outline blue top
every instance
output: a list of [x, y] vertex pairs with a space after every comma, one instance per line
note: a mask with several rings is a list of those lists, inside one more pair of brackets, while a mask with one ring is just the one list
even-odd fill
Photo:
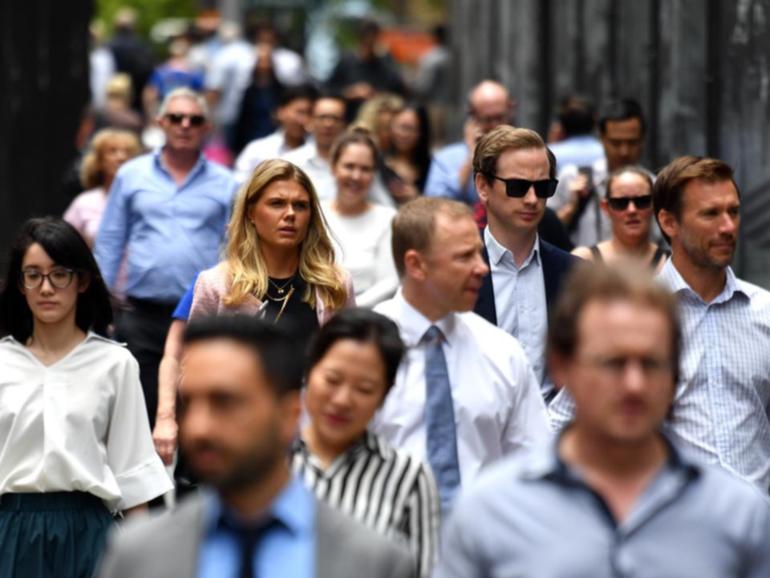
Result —
[[470, 156], [470, 152], [465, 142], [458, 142], [448, 145], [436, 152], [430, 165], [425, 187], [424, 194], [430, 197], [443, 197], [450, 198], [473, 205], [478, 201], [478, 196], [474, 182], [473, 175], [471, 174], [465, 187], [461, 188], [459, 181], [459, 170]]
[[182, 320], [187, 321], [189, 318], [193, 300], [195, 285], [198, 279], [199, 273], [196, 273], [190, 285], [180, 300], [172, 314], [172, 318], [176, 320]]
[[[254, 575], [263, 578], [313, 578], [315, 574], [315, 527], [316, 505], [315, 498], [296, 477], [292, 479], [271, 505], [270, 514], [280, 522], [265, 533], [258, 544], [254, 556]], [[209, 491], [204, 494], [205, 503], [203, 535], [199, 556], [197, 578], [238, 578], [240, 555], [238, 537], [218, 523], [225, 507], [215, 492]], [[235, 517], [230, 511], [224, 511], [224, 515]]]
[[168, 93], [177, 88], [187, 87], [197, 92], [203, 91], [203, 73], [192, 70], [184, 70], [166, 65], [161, 65], [154, 70], [149, 80], [149, 84], [155, 88], [158, 92], [159, 101], [162, 101]]
[[626, 518], [618, 522], [600, 495], [587, 485], [579, 473], [559, 459], [557, 443], [530, 454], [518, 454], [491, 467], [457, 503], [442, 542], [442, 557], [435, 577], [471, 578], [493, 576], [588, 576], [599, 578], [623, 576], [646, 577], [694, 577], [698, 576], [759, 578], [770, 576], [770, 501], [755, 488], [726, 471], [691, 463], [670, 446], [670, 458], [645, 489]]
[[581, 135], [568, 138], [558, 142], [548, 145], [556, 157], [558, 170], [568, 165], [573, 164], [579, 167], [586, 166], [591, 166], [598, 160], [604, 158], [605, 154], [604, 149], [600, 141], [594, 135]]
[[178, 186], [163, 164], [160, 149], [127, 162], [119, 170], [112, 186], [95, 244], [94, 253], [105, 281], [110, 288], [114, 288], [118, 271], [123, 255], [127, 252], [127, 281], [125, 290], [126, 296], [175, 304], [188, 288], [191, 279], [197, 272], [211, 267], [217, 263], [237, 185], [228, 170], [207, 160], [201, 156], [182, 184]]

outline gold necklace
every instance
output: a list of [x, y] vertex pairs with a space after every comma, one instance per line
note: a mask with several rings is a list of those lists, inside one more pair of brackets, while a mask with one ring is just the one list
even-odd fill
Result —
[[281, 287], [277, 284], [268, 276], [268, 282], [277, 290], [279, 295], [283, 295], [287, 286], [291, 285], [294, 279], [294, 276], [291, 276]]
[[289, 301], [295, 290], [295, 287], [292, 285], [289, 289], [287, 295], [282, 299], [277, 299], [273, 301], [283, 301], [280, 309], [274, 320], [274, 323], [277, 323], [281, 317]]

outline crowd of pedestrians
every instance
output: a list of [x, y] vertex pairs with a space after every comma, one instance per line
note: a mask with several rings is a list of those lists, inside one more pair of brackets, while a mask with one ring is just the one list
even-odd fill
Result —
[[[645, 114], [634, 99], [612, 100], [596, 113], [588, 99], [571, 94], [562, 101], [549, 137], [515, 125], [516, 105], [507, 87], [492, 78], [479, 82], [468, 94], [462, 141], [442, 146], [430, 122], [445, 118], [444, 85], [451, 59], [437, 47], [410, 85], [378, 43], [379, 29], [372, 21], [361, 25], [356, 50], [344, 54], [326, 83], [313, 80], [299, 54], [284, 47], [272, 26], [258, 25], [250, 43], [230, 24], [171, 41], [168, 59], [153, 70], [129, 12], [120, 12], [113, 40], [93, 48], [91, 134], [79, 166], [82, 188], [62, 217], [32, 218], [22, 226], [10, 251], [0, 302], [0, 577], [428, 577], [589, 576], [768, 577], [770, 565], [770, 293], [736, 277], [731, 267], [740, 228], [740, 189], [730, 166], [718, 159], [681, 155], [656, 173], [640, 165], [645, 135]], [[123, 85], [122, 105], [109, 107]]]

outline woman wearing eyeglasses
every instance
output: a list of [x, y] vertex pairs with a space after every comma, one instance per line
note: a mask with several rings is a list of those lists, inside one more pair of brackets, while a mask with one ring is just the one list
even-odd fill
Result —
[[606, 196], [600, 203], [601, 208], [609, 217], [612, 227], [612, 238], [590, 247], [580, 246], [573, 251], [574, 255], [592, 261], [609, 263], [631, 259], [636, 259], [649, 263], [650, 267], [657, 272], [663, 267], [667, 257], [667, 252], [651, 241], [652, 212], [652, 178], [645, 170], [634, 166], [628, 166], [615, 170], [607, 179]]
[[428, 467], [404, 451], [392, 448], [367, 428], [392, 386], [405, 349], [396, 324], [380, 314], [364, 309], [350, 309], [339, 313], [321, 329], [310, 351], [304, 399], [309, 420], [292, 450], [292, 468], [321, 500], [395, 540], [407, 543], [414, 554], [421, 577], [428, 576], [435, 556], [439, 527], [439, 499], [435, 483]]
[[213, 268], [201, 273], [196, 283], [190, 317], [231, 312], [252, 313], [277, 323], [288, 323], [301, 335], [309, 337], [338, 310], [354, 303], [352, 287], [346, 273], [335, 264], [333, 247], [325, 226], [315, 189], [305, 173], [290, 162], [273, 158], [259, 164], [248, 181], [239, 191], [228, 228], [228, 240], [225, 259]]
[[154, 450], [140, 382], [138, 365], [127, 349], [103, 336], [112, 318], [108, 292], [88, 246], [78, 232], [62, 219], [46, 218], [27, 221], [11, 247], [6, 283], [0, 295], [0, 381], [0, 576], [91, 577], [116, 511], [143, 509], [146, 502], [172, 489], [172, 484]]

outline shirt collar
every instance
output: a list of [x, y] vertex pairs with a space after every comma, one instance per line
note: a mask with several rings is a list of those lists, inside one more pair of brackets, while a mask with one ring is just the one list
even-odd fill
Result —
[[[201, 152], [195, 164], [190, 171], [185, 179], [185, 183], [189, 182], [197, 173], [202, 171], [206, 168], [207, 160]], [[157, 147], [152, 153], [153, 157], [153, 161], [156, 167], [163, 172], [170, 175], [170, 173], [164, 164], [162, 156], [163, 147]]]
[[[490, 262], [497, 266], [505, 259], [510, 263], [516, 266], [512, 255], [510, 251], [497, 241], [488, 226], [484, 229], [484, 238], [488, 253], [490, 258]], [[535, 241], [529, 254], [520, 267], [515, 267], [519, 270], [523, 269], [533, 262], [540, 266], [540, 254], [539, 235], [536, 234]]]
[[[675, 294], [684, 294], [701, 301], [703, 301], [701, 297], [694, 291], [684, 279], [674, 265], [672, 259], [668, 259], [658, 276], [669, 288]], [[736, 277], [731, 267], [726, 267], [726, 281], [723, 290], [710, 303], [714, 304], [726, 302], [732, 300], [737, 294], [750, 299], [750, 294], [741, 280]]]
[[[292, 534], [296, 536], [312, 536], [315, 530], [314, 514], [314, 498], [297, 477], [292, 476], [289, 482], [274, 500], [267, 512]], [[224, 515], [229, 515], [238, 520], [238, 518], [222, 501], [218, 493], [209, 487], [204, 492], [204, 502], [206, 506], [206, 512], [204, 532], [208, 534], [216, 531], [219, 519]]]
[[405, 300], [402, 291], [400, 287], [394, 298], [399, 310], [398, 321], [401, 331], [402, 336], [407, 346], [412, 347], [417, 346], [430, 326], [433, 325], [437, 326], [441, 331], [447, 344], [451, 346], [452, 341], [457, 324], [456, 313], [451, 312], [446, 316], [436, 321], [432, 322]]
[[[584, 483], [581, 476], [559, 456], [559, 445], [566, 428], [548, 445], [541, 447], [540, 451], [533, 452], [532, 458], [526, 462], [523, 470], [522, 477], [530, 480], [545, 479], [553, 481], [562, 485], [573, 485], [577, 483]], [[668, 458], [665, 467], [673, 471], [683, 473], [689, 478], [700, 476], [701, 469], [698, 465], [687, 460], [663, 432], [659, 432], [668, 450]]]

